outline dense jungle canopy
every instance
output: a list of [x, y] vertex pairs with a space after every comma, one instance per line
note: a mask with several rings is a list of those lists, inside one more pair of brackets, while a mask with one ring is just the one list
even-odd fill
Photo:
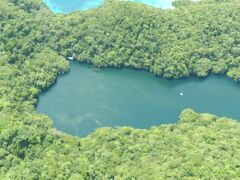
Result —
[[180, 116], [178, 124], [163, 125], [146, 130], [135, 129], [127, 127], [111, 128], [102, 128], [85, 138], [75, 137], [65, 134], [54, 129], [52, 121], [46, 116], [35, 112], [38, 94], [54, 83], [58, 75], [69, 71], [69, 65], [66, 58], [70, 56], [79, 61], [90, 63], [97, 67], [128, 67], [147, 70], [161, 77], [173, 79], [192, 76], [205, 77], [212, 73], [226, 75], [235, 81], [240, 83], [240, 0], [209, 0], [194, 2], [187, 0], [174, 1], [175, 10], [163, 10], [136, 3], [107, 0], [104, 5], [96, 9], [79, 12], [75, 12], [65, 15], [52, 13], [41, 0], [1, 0], [0, 7], [0, 179], [149, 179], [237, 179], [240, 175], [240, 123], [228, 118], [219, 118], [213, 115], [205, 114], [199, 114], [190, 109], [184, 110]]

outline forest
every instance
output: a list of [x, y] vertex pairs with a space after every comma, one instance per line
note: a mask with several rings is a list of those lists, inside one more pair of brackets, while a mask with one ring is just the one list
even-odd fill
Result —
[[164, 10], [137, 3], [113, 0], [106, 0], [103, 6], [95, 9], [67, 14], [53, 14], [41, 0], [2, 0], [0, 4], [0, 179], [116, 179], [142, 179], [146, 180], [159, 179], [236, 179], [240, 177], [240, 124], [235, 120], [225, 117], [220, 118], [206, 113], [199, 114], [190, 109], [183, 110], [179, 117], [178, 123], [153, 127], [148, 130], [127, 127], [109, 128], [101, 128], [84, 138], [71, 136], [59, 131], [54, 128], [52, 120], [45, 115], [36, 113], [35, 108], [39, 93], [51, 86], [56, 80], [59, 75], [69, 71], [68, 57], [72, 57], [78, 61], [90, 63], [99, 68], [113, 67], [117, 68], [126, 67], [140, 69], [144, 69], [153, 73], [160, 78], [179, 79], [194, 76], [202, 78], [212, 74], [226, 75], [235, 82], [240, 82], [240, 0], [205, 0], [194, 2], [187, 0], [177, 0], [172, 4], [176, 7], [171, 10]]

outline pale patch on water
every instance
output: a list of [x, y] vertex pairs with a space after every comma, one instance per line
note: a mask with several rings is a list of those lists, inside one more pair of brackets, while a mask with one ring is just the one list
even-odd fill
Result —
[[96, 120], [95, 119], [95, 123], [99, 125], [100, 127], [101, 125], [100, 121]]

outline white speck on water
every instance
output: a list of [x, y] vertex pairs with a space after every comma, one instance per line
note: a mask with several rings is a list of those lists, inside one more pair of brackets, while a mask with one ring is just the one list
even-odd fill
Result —
[[185, 95], [181, 92], [180, 95], [181, 96]]
[[75, 58], [71, 57], [68, 57], [69, 60], [73, 60]]

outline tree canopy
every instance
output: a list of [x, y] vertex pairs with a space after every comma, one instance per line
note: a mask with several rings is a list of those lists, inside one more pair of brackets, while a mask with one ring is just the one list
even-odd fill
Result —
[[49, 87], [55, 82], [58, 75], [69, 71], [68, 57], [72, 57], [78, 61], [90, 63], [97, 67], [128, 67], [147, 70], [158, 76], [166, 78], [185, 78], [190, 76], [205, 77], [212, 73], [217, 74], [225, 74], [235, 81], [240, 83], [240, 0], [209, 0], [194, 2], [183, 0], [174, 2], [175, 8], [171, 10], [163, 10], [136, 3], [107, 0], [104, 5], [96, 9], [66, 14], [52, 14], [41, 0], [2, 0], [0, 4], [0, 179], [149, 179], [237, 179], [240, 175], [240, 146], [240, 123], [228, 118], [221, 118], [208, 114], [199, 114], [189, 109], [182, 111], [177, 124], [163, 125], [146, 130], [127, 127], [113, 128], [102, 128], [85, 138], [75, 137], [65, 134], [54, 129], [52, 121], [47, 116], [35, 113], [35, 107], [39, 93]]

